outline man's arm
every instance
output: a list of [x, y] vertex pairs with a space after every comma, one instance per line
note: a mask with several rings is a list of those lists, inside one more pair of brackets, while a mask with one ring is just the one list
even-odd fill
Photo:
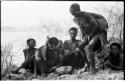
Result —
[[25, 59], [26, 61], [26, 55], [27, 49], [25, 49], [23, 50]]

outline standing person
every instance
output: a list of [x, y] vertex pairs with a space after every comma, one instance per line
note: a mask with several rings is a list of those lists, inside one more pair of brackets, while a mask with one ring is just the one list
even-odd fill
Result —
[[[74, 21], [79, 27], [81, 31], [82, 35], [82, 40], [80, 44], [79, 45], [79, 49], [82, 51], [86, 46], [86, 52], [87, 56], [86, 58], [87, 58], [89, 59], [85, 60], [85, 65], [86, 63], [85, 69], [88, 68], [89, 68], [90, 72], [93, 74], [95, 74], [97, 71], [95, 67], [95, 56], [94, 52], [103, 45], [104, 46], [106, 45], [107, 41], [107, 34], [108, 24], [105, 18], [102, 16], [98, 14], [91, 13], [83, 11], [80, 10], [80, 8], [79, 4], [75, 3], [70, 6], [70, 11], [71, 13], [74, 17]], [[84, 54], [84, 56], [86, 56], [83, 52], [82, 54]]]
[[75, 69], [79, 68], [84, 66], [84, 61], [80, 53], [79, 54], [79, 50], [77, 50], [78, 46], [78, 45], [80, 41], [76, 39], [77, 33], [78, 33], [77, 28], [73, 27], [69, 29], [70, 40], [65, 40], [64, 43], [63, 47], [64, 53], [64, 60], [63, 58], [64, 65], [70, 65]]

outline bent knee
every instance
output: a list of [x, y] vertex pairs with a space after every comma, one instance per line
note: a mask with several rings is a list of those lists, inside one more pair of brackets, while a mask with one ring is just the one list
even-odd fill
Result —
[[80, 50], [81, 49], [84, 48], [87, 43], [85, 40], [82, 40], [79, 45]]
[[93, 51], [93, 46], [92, 45], [88, 45], [87, 44], [86, 49], [88, 52]]
[[40, 58], [35, 58], [36, 61], [40, 61], [42, 59]]

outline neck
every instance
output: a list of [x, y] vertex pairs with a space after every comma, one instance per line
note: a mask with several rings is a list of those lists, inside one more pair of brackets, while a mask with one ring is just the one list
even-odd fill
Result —
[[71, 39], [72, 43], [73, 42], [77, 40], [74, 38]]
[[35, 49], [33, 48], [29, 47], [31, 48], [28, 49]]

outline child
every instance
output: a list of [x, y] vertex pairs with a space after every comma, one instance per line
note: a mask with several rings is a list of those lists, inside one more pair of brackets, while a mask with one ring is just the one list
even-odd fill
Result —
[[22, 68], [29, 69], [31, 73], [32, 72], [33, 74], [34, 70], [34, 63], [35, 57], [35, 53], [39, 53], [38, 52], [37, 48], [35, 48], [36, 44], [36, 41], [33, 39], [31, 38], [27, 40], [27, 42], [28, 48], [27, 48], [23, 50], [25, 58], [25, 60], [20, 67], [19, 67], [15, 70], [10, 72], [14, 73], [18, 73], [18, 71]]

